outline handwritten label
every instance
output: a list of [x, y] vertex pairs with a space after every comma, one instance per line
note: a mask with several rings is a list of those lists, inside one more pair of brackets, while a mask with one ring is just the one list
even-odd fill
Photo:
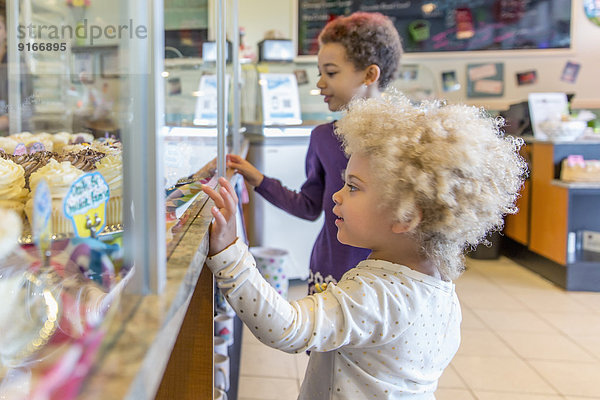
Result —
[[52, 215], [52, 201], [49, 188], [45, 180], [41, 179], [35, 189], [33, 201], [33, 217], [32, 232], [34, 240], [41, 254], [41, 258], [44, 259], [47, 251], [50, 249], [51, 242], [52, 226], [51, 213]]
[[110, 197], [110, 191], [107, 183], [99, 172], [95, 172], [86, 174], [77, 179], [71, 186], [65, 198], [63, 205], [64, 215], [71, 220], [77, 236], [82, 237], [90, 237], [90, 230], [86, 228], [86, 216], [92, 221], [95, 221], [96, 217], [100, 218], [100, 224], [95, 228], [98, 233], [104, 228], [106, 221], [106, 205]]

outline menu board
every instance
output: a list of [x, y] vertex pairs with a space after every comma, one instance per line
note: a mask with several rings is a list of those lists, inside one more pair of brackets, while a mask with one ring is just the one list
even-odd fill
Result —
[[340, 15], [348, 15], [356, 11], [379, 12], [391, 18], [401, 36], [405, 52], [431, 52], [529, 49], [552, 49], [569, 48], [571, 44], [571, 0], [471, 0], [467, 2], [454, 0], [433, 0], [429, 1], [413, 0], [298, 0], [298, 55], [313, 55], [318, 53], [318, 35], [327, 22]]

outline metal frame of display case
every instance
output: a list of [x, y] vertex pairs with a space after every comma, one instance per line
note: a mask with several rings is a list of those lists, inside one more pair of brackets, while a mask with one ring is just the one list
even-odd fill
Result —
[[128, 134], [123, 136], [124, 204], [124, 216], [125, 228], [124, 242], [127, 263], [136, 267], [136, 273], [127, 290], [142, 294], [163, 292], [166, 281], [166, 246], [161, 245], [166, 242], [165, 199], [163, 177], [163, 141], [161, 129], [164, 124], [164, 81], [161, 74], [164, 69], [164, 6], [162, 0], [132, 0], [121, 3], [127, 15], [136, 15], [139, 24], [144, 24], [148, 29], [148, 36], [146, 41], [139, 40], [123, 41], [120, 60], [130, 65], [146, 66], [147, 69], [130, 75], [128, 81], [128, 91], [137, 97], [137, 101], [131, 102], [127, 121], [123, 120], [121, 124], [127, 127]]

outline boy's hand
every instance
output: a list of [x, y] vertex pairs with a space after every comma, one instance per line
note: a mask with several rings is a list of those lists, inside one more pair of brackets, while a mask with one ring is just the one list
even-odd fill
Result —
[[206, 185], [202, 186], [203, 191], [214, 201], [215, 205], [211, 210], [214, 220], [210, 226], [209, 256], [219, 253], [235, 241], [236, 237], [236, 219], [235, 215], [237, 210], [238, 198], [232, 185], [224, 178], [220, 177], [218, 181], [221, 187], [218, 192]]
[[259, 186], [262, 182], [264, 175], [250, 163], [242, 157], [232, 154], [227, 154], [227, 167], [234, 169], [242, 175], [249, 184], [255, 187]]

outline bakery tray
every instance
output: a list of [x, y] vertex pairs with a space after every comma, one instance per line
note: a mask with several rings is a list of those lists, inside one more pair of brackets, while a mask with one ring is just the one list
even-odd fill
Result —
[[[116, 224], [114, 225], [108, 225], [97, 235], [101, 237], [104, 236], [121, 233], [123, 232], [123, 224]], [[33, 244], [34, 242], [32, 234], [25, 229], [23, 234], [19, 239], [19, 244], [24, 245]], [[51, 235], [53, 241], [61, 240], [70, 239], [75, 237], [74, 233], [60, 233]]]

